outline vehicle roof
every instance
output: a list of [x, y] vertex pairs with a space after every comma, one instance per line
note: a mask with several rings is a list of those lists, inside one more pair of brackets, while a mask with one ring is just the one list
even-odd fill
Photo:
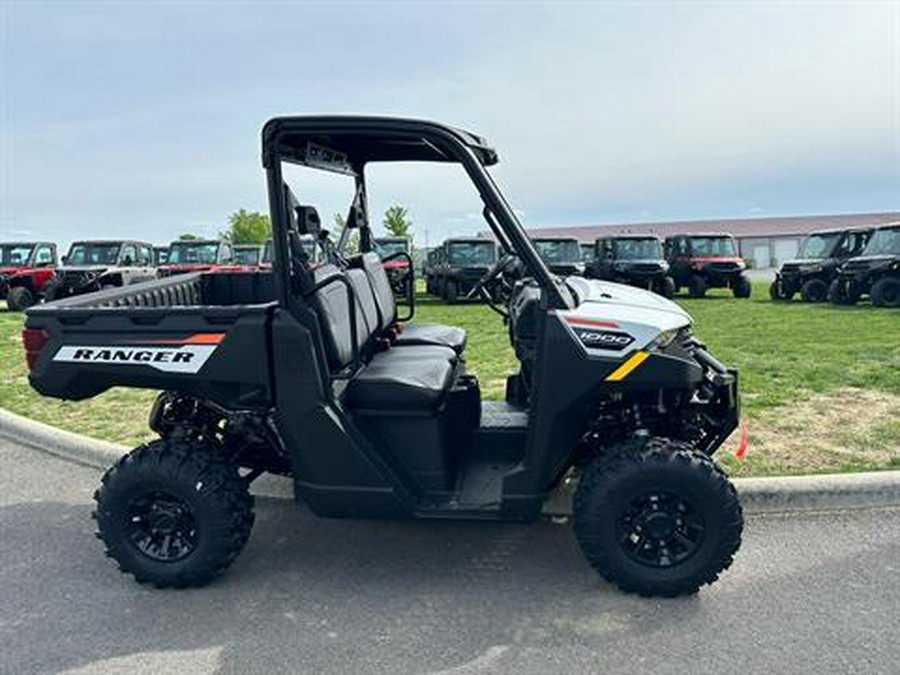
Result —
[[445, 239], [443, 243], [487, 243], [492, 245], [496, 245], [496, 242], [491, 239], [480, 237], [455, 237], [451, 238]]
[[223, 243], [223, 240], [215, 239], [185, 239], [183, 240], [176, 240], [171, 242], [170, 246], [177, 244], [219, 244]]
[[[289, 116], [272, 118], [264, 126], [262, 132], [263, 163], [267, 166], [270, 155], [277, 154], [284, 160], [345, 173], [355, 173], [359, 167], [369, 162], [414, 161], [456, 161], [453, 157], [440, 148], [440, 139], [451, 137], [469, 147], [485, 167], [498, 162], [497, 154], [484, 138], [470, 132], [432, 121], [394, 117], [343, 115]], [[310, 143], [343, 154], [344, 158], [329, 156], [324, 160], [308, 147]]]
[[393, 241], [397, 241], [408, 242], [411, 238], [407, 237], [387, 236], [385, 237], [375, 237], [373, 241], [380, 242]]
[[896, 221], [894, 222], [881, 224], [873, 229], [877, 230], [892, 229], [900, 227], [900, 221]]
[[810, 231], [806, 236], [820, 235], [825, 234], [835, 234], [849, 232], [861, 232], [870, 231], [878, 227], [874, 225], [869, 225], [867, 226], [858, 226], [846, 227], [828, 228]]
[[246, 244], [234, 244], [232, 248], [236, 249], [245, 248], [243, 249], [252, 248], [262, 248], [263, 244], [244, 243]]
[[548, 236], [543, 236], [539, 237], [531, 237], [531, 241], [573, 241], [578, 243], [582, 243], [575, 237], [559, 236], [560, 237]]
[[56, 244], [52, 242], [46, 241], [10, 241], [4, 242], [0, 241], [0, 246], [17, 246], [28, 245], [32, 246], [45, 245], [56, 246]]
[[148, 242], [138, 240], [124, 239], [109, 239], [105, 240], [77, 240], [72, 242], [71, 247], [80, 244], [129, 244], [127, 243], [144, 245], [152, 247], [153, 245]]

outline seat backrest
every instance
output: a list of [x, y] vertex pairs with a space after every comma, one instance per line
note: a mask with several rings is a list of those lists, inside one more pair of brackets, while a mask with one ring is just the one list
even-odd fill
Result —
[[[349, 311], [349, 292], [343, 280], [349, 281], [355, 290], [356, 284], [334, 265], [327, 264], [316, 268], [312, 273], [315, 285], [324, 284], [312, 294], [312, 303], [317, 313], [322, 331], [325, 351], [332, 372], [339, 371], [351, 364], [353, 356], [352, 328]], [[357, 346], [360, 351], [366, 345], [372, 334], [369, 321], [366, 316], [361, 302], [356, 302], [356, 324]]]
[[360, 256], [360, 264], [368, 279], [373, 293], [379, 321], [378, 326], [379, 330], [385, 330], [396, 322], [396, 304], [390, 282], [380, 257], [374, 252], [366, 252]]
[[374, 295], [369, 280], [363, 269], [349, 269], [345, 273], [354, 290], [356, 300], [359, 312], [365, 322], [365, 332], [369, 338], [379, 332], [379, 317]]

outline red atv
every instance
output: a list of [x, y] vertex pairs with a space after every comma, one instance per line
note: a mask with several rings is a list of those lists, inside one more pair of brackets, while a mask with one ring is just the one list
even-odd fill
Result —
[[22, 242], [20, 243], [0, 243], [0, 299], [6, 299], [8, 309], [12, 311], [22, 311], [33, 305], [42, 297], [45, 285], [53, 276], [57, 261], [57, 250], [55, 244], [48, 242]]
[[191, 272], [204, 271], [249, 271], [257, 267], [243, 265], [235, 260], [233, 248], [229, 242], [220, 240], [180, 240], [173, 242], [170, 246], [166, 263], [160, 266], [158, 272], [158, 277], [164, 277]]

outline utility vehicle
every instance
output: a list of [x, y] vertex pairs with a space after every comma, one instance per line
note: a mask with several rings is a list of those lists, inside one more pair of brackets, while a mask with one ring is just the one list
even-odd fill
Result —
[[256, 244], [241, 244], [233, 246], [234, 263], [240, 267], [255, 268], [260, 266], [264, 246]]
[[408, 237], [382, 237], [374, 239], [374, 249], [381, 258], [394, 292], [401, 297], [408, 297], [412, 277], [410, 270], [412, 264], [410, 241]]
[[235, 260], [233, 247], [229, 242], [222, 240], [210, 240], [191, 239], [173, 241], [169, 247], [169, 253], [165, 264], [161, 265], [159, 269], [159, 277], [165, 277], [197, 271], [234, 271], [248, 268]]
[[54, 277], [44, 285], [44, 297], [48, 301], [139, 283], [157, 278], [157, 269], [153, 264], [153, 246], [145, 242], [125, 240], [105, 240], [101, 241], [75, 241], [62, 261], [63, 265], [57, 268]]
[[687, 287], [691, 297], [703, 297], [708, 288], [730, 288], [737, 299], [750, 297], [752, 288], [749, 279], [745, 273], [746, 264], [738, 255], [736, 243], [732, 235], [723, 233], [677, 235], [666, 238], [664, 244], [664, 251], [677, 292], [683, 287]]
[[[462, 297], [473, 297], [475, 290], [484, 286], [480, 281], [497, 261], [497, 246], [491, 239], [467, 237], [446, 239], [441, 245], [441, 251], [434, 270], [435, 283], [437, 294], [447, 302], [452, 304]], [[503, 270], [511, 269], [516, 261], [508, 259]], [[497, 274], [491, 280], [488, 291], [498, 283]]]
[[533, 244], [546, 265], [552, 273], [565, 276], [574, 275], [583, 275], [585, 268], [582, 258], [581, 248], [577, 239], [572, 237], [538, 237], [532, 239]]
[[595, 256], [595, 246], [593, 242], [580, 242], [579, 246], [581, 250], [581, 260], [587, 267], [594, 258]]
[[874, 306], [895, 308], [900, 306], [900, 221], [876, 227], [873, 231], [871, 237], [861, 255], [847, 260], [839, 269], [837, 277], [832, 283], [828, 292], [829, 300], [835, 304], [854, 304], [868, 294]]
[[[377, 117], [313, 116], [272, 118], [262, 130], [262, 158], [267, 177], [274, 250], [273, 271], [236, 274], [192, 273], [30, 309], [23, 335], [32, 386], [46, 396], [82, 400], [117, 385], [162, 390], [149, 419], [159, 438], [134, 450], [106, 473], [96, 494], [98, 531], [110, 556], [139, 581], [177, 588], [205, 583], [229, 566], [247, 541], [254, 518], [248, 483], [265, 471], [292, 477], [296, 498], [318, 515], [333, 517], [528, 521], [540, 517], [545, 500], [564, 482], [579, 481], [574, 500], [574, 533], [588, 560], [606, 578], [630, 592], [669, 596], [694, 592], [729, 566], [741, 540], [742, 515], [736, 491], [711, 456], [739, 423], [738, 373], [715, 359], [691, 331], [691, 318], [674, 303], [643, 290], [577, 277], [559, 278], [549, 271], [487, 170], [498, 158], [482, 137], [433, 122]], [[519, 368], [508, 376], [506, 401], [481, 401], [478, 377], [465, 371], [466, 333], [452, 326], [398, 322], [394, 296], [378, 255], [373, 251], [365, 177], [382, 162], [452, 162], [462, 166], [483, 200], [485, 220], [504, 250], [475, 284], [480, 293], [515, 255], [529, 272], [504, 308]], [[312, 268], [298, 237], [320, 234], [320, 219], [314, 206], [298, 204], [293, 192], [312, 198], [303, 182], [288, 186], [283, 169], [287, 163], [344, 174], [352, 185], [346, 224], [358, 231], [362, 252], [342, 267], [330, 262]]]
[[[303, 235], [299, 238], [299, 242], [312, 264], [318, 264], [321, 258], [321, 254], [314, 238], [308, 235]], [[271, 269], [273, 264], [274, 255], [273, 240], [268, 240], [264, 245], [259, 267], [262, 269]]]
[[44, 287], [54, 274], [54, 269], [57, 263], [57, 250], [55, 244], [48, 242], [9, 242], [0, 244], [0, 299], [7, 300], [7, 308], [12, 311], [21, 311], [32, 305], [42, 297]]
[[791, 300], [798, 291], [804, 302], [822, 302], [826, 300], [830, 284], [836, 279], [839, 266], [848, 259], [861, 254], [872, 232], [872, 227], [835, 229], [810, 233], [803, 241], [798, 252], [798, 258], [787, 261], [782, 265], [770, 287], [770, 297], [774, 300]]
[[586, 277], [618, 282], [651, 290], [667, 298], [673, 298], [675, 291], [675, 282], [669, 274], [669, 265], [663, 257], [663, 249], [660, 239], [651, 235], [619, 235], [599, 238], [595, 240], [595, 249], [593, 261], [586, 268]]

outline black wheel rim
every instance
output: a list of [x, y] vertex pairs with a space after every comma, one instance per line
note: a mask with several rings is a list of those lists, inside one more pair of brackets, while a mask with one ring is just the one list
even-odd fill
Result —
[[706, 527], [702, 514], [684, 498], [671, 492], [653, 491], [635, 497], [629, 501], [617, 522], [617, 539], [625, 554], [637, 563], [654, 568], [668, 568], [682, 563], [695, 554], [703, 543]]
[[193, 511], [185, 501], [169, 493], [159, 490], [144, 493], [131, 500], [128, 509], [128, 539], [135, 548], [145, 556], [153, 560], [163, 562], [176, 562], [182, 560], [191, 554], [196, 547], [198, 538], [196, 525]]
[[886, 304], [893, 306], [895, 304], [900, 300], [900, 284], [895, 283], [891, 284], [889, 282], [882, 291], [882, 298]]

